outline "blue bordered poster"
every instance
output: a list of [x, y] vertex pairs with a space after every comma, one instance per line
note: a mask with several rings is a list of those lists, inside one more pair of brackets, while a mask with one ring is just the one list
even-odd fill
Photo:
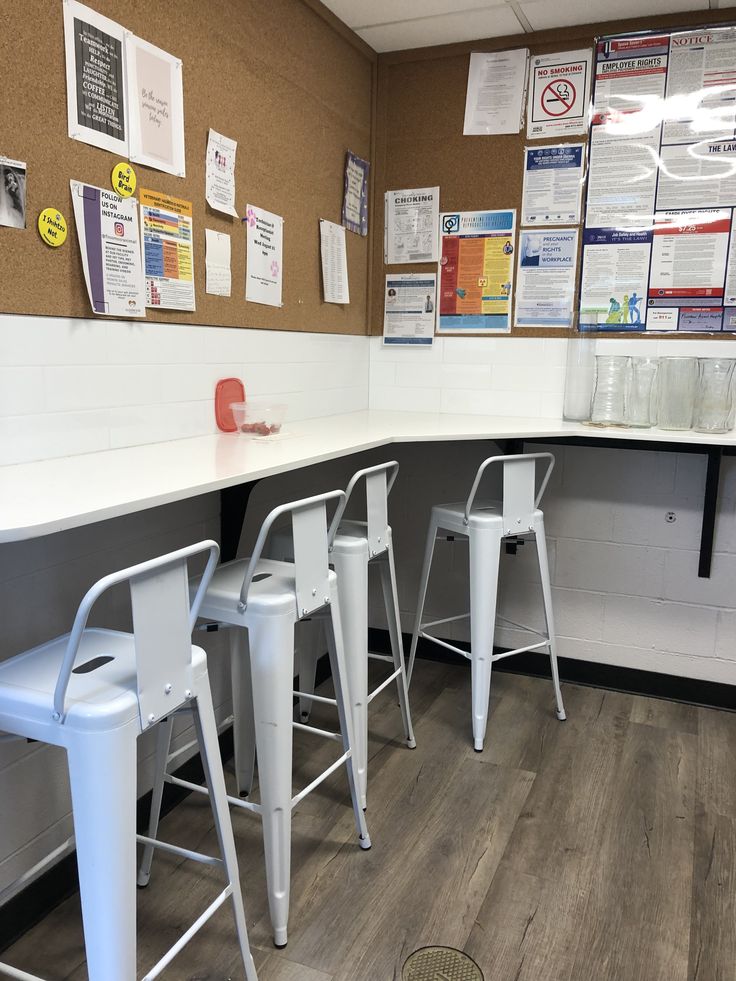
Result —
[[365, 237], [368, 232], [368, 179], [370, 167], [370, 163], [348, 150], [346, 157], [344, 180], [344, 190], [342, 212], [342, 224], [348, 230]]

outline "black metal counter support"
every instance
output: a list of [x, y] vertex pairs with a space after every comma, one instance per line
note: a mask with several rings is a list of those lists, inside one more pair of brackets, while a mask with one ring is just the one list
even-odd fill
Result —
[[220, 533], [221, 561], [225, 562], [236, 558], [247, 506], [252, 491], [259, 481], [255, 480], [247, 483], [233, 485], [220, 491]]

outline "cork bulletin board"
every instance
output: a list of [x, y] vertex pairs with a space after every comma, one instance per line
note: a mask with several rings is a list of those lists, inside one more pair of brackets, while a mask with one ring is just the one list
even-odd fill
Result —
[[[734, 10], [724, 9], [596, 24], [437, 47], [379, 54], [376, 111], [377, 140], [375, 170], [375, 195], [379, 201], [386, 190], [439, 186], [441, 211], [464, 211], [517, 208], [517, 224], [522, 203], [523, 155], [525, 145], [541, 146], [561, 142], [585, 142], [586, 136], [528, 140], [525, 127], [519, 134], [495, 136], [462, 136], [470, 52], [478, 51], [490, 52], [528, 46], [531, 56], [592, 47], [597, 36], [653, 29], [665, 29], [734, 22]], [[382, 334], [384, 281], [385, 272], [436, 272], [436, 264], [383, 265], [383, 211], [374, 209], [371, 333]], [[573, 331], [546, 327], [511, 328], [515, 336], [567, 336]], [[734, 335], [677, 332], [677, 337], [689, 336], [704, 339], [727, 339]], [[627, 334], [620, 335], [634, 339], [649, 337], [661, 339], [672, 335], [659, 333]]]
[[[183, 179], [135, 164], [138, 186], [193, 201], [196, 313], [147, 309], [146, 320], [356, 334], [366, 334], [371, 256], [367, 237], [346, 234], [351, 304], [343, 306], [322, 302], [319, 218], [340, 222], [345, 154], [348, 149], [371, 161], [375, 54], [315, 0], [131, 0], [123, 6], [110, 0], [85, 0], [88, 6], [183, 61], [186, 173]], [[0, 228], [0, 312], [92, 318], [74, 226], [69, 179], [110, 189], [110, 174], [118, 156], [67, 137], [62, 0], [8, 0], [4, 3], [1, 47], [4, 82], [0, 94], [0, 154], [27, 162], [27, 229]], [[284, 217], [284, 307], [274, 308], [245, 301], [245, 232], [240, 220], [214, 211], [205, 203], [205, 151], [209, 127], [237, 141], [236, 200], [241, 216], [248, 202]], [[228, 298], [205, 293], [205, 227], [232, 235], [232, 295]], [[64, 247], [52, 250], [43, 244], [35, 229], [37, 214], [48, 205], [60, 209], [67, 219], [70, 234]]]

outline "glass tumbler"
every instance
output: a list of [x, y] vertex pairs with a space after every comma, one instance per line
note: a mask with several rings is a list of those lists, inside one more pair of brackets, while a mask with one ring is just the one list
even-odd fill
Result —
[[660, 359], [647, 357], [632, 357], [629, 370], [627, 382], [625, 410], [625, 421], [627, 426], [645, 428], [656, 424], [655, 387]]
[[595, 385], [592, 405], [591, 420], [593, 424], [608, 425], [621, 425], [624, 421], [624, 415], [626, 384], [630, 360], [629, 356], [619, 356], [597, 355], [595, 359], [596, 363]]
[[698, 376], [697, 359], [684, 357], [663, 357], [660, 361], [658, 377], [658, 424], [661, 429], [674, 430], [686, 430], [692, 427], [695, 396]]
[[705, 358], [698, 358], [698, 381], [693, 422], [693, 428], [698, 431], [708, 433], [724, 433], [733, 428], [732, 412], [733, 408], [733, 378], [736, 359]]
[[564, 393], [563, 416], [564, 420], [583, 421], [590, 421], [595, 369], [595, 359], [596, 337], [592, 336], [571, 337], [567, 343], [567, 352]]

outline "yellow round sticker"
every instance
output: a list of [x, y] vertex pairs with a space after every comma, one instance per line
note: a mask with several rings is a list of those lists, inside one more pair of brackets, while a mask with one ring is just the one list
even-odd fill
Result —
[[113, 189], [123, 198], [127, 198], [134, 194], [137, 182], [136, 175], [131, 165], [125, 162], [120, 162], [112, 169], [111, 181]]
[[53, 247], [57, 247], [63, 245], [67, 236], [67, 225], [65, 217], [55, 208], [46, 208], [39, 214], [38, 221], [38, 230], [41, 237], [46, 244]]

